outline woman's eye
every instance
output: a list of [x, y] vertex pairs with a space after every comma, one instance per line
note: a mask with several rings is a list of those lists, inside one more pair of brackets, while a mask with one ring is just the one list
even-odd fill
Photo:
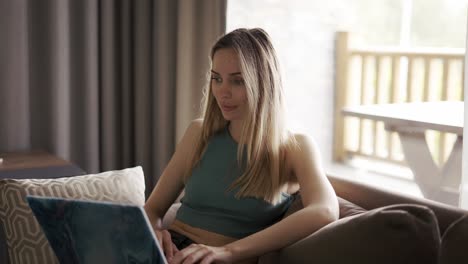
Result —
[[232, 81], [234, 82], [233, 83], [236, 85], [244, 85], [244, 80], [242, 79], [236, 79]]
[[219, 77], [213, 76], [212, 78], [211, 76], [211, 80], [215, 81], [217, 83], [221, 83], [222, 81], [223, 80]]

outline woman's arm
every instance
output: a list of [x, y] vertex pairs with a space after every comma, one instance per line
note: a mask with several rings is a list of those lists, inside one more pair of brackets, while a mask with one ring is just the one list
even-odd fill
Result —
[[171, 240], [168, 232], [162, 230], [163, 217], [184, 188], [183, 177], [185, 173], [188, 169], [187, 166], [189, 159], [190, 159], [194, 144], [201, 130], [202, 120], [194, 120], [187, 129], [179, 144], [177, 145], [176, 150], [163, 172], [151, 194], [144, 206], [145, 211], [149, 219], [157, 237], [167, 256], [170, 257], [177, 251]]
[[238, 256], [242, 259], [249, 257], [262, 255], [268, 252], [282, 248], [292, 244], [316, 231], [322, 227], [338, 219], [339, 215], [339, 205], [334, 191], [325, 174], [321, 164], [320, 154], [316, 145], [311, 139], [304, 135], [296, 135], [298, 146], [288, 153], [295, 174], [300, 185], [302, 201], [304, 208], [286, 218], [274, 225], [257, 233], [245, 238], [232, 243], [226, 246], [229, 250], [233, 252], [234, 256]]
[[179, 144], [177, 145], [176, 150], [168, 164], [164, 170], [151, 194], [146, 202], [144, 208], [147, 214], [150, 219], [157, 219], [158, 223], [152, 223], [159, 227], [162, 223], [162, 219], [169, 208], [177, 198], [183, 189], [184, 188], [183, 177], [187, 170], [188, 170], [187, 165], [193, 151], [193, 147], [198, 136], [201, 130], [202, 120], [194, 120], [187, 129]]
[[317, 147], [311, 139], [303, 135], [296, 135], [296, 139], [298, 143], [297, 147], [293, 148], [288, 154], [294, 172], [300, 185], [302, 201], [304, 208], [275, 224], [263, 230], [252, 235], [219, 248], [198, 245], [194, 245], [178, 253], [174, 259], [174, 263], [182, 263], [180, 260], [187, 260], [183, 263], [195, 263], [201, 260], [202, 264], [218, 261], [229, 263], [257, 256], [288, 246], [305, 237], [311, 234], [322, 227], [338, 219], [339, 213], [339, 208], [337, 199], [334, 191], [325, 174], [321, 164], [320, 155]]

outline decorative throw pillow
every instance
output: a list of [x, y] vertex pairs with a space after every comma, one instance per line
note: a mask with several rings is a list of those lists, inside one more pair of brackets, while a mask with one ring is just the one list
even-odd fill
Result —
[[440, 264], [449, 264], [468, 263], [468, 253], [467, 249], [468, 241], [468, 215], [462, 217], [449, 226], [444, 234], [442, 238], [440, 254]]
[[10, 263], [14, 264], [27, 263], [59, 263], [49, 245], [47, 240], [26, 201], [26, 195], [48, 196], [74, 199], [108, 201], [144, 206], [145, 198], [145, 183], [142, 167], [136, 167], [122, 170], [64, 178], [50, 179], [0, 180], [0, 223], [2, 224], [7, 241]]
[[304, 239], [292, 245], [281, 250], [277, 263], [317, 263], [338, 264], [347, 263], [374, 264], [415, 263], [436, 264], [440, 242], [439, 231], [436, 218], [432, 210], [424, 206], [414, 205], [394, 205], [376, 209], [357, 215], [341, 219], [326, 226]]
[[361, 214], [367, 212], [367, 210], [347, 200], [340, 197], [338, 197], [339, 205], [339, 219], [356, 215]]
[[[340, 219], [351, 216], [367, 212], [367, 210], [359, 206], [340, 197], [337, 197], [339, 204], [339, 217]], [[294, 195], [294, 200], [288, 210], [283, 217], [283, 219], [303, 208], [303, 206], [300, 191]], [[278, 263], [279, 251], [273, 251], [262, 255], [259, 259], [258, 264], [265, 264]]]

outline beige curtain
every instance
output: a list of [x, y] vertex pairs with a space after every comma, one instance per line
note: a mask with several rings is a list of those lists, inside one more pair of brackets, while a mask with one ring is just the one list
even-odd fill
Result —
[[191, 119], [198, 115], [199, 103], [211, 45], [225, 30], [226, 0], [181, 0], [139, 1], [123, 0], [0, 0], [0, 87], [0, 152], [34, 149], [43, 149], [74, 162], [90, 173], [139, 165], [143, 166], [147, 180], [147, 190], [151, 190], [173, 152], [175, 144]]
[[178, 40], [177, 47], [178, 51], [177, 62], [177, 72], [186, 78], [178, 78], [176, 83], [177, 91], [176, 132], [176, 139], [178, 140], [182, 137], [185, 130], [190, 121], [196, 117], [198, 117], [202, 94], [199, 89], [205, 85], [206, 74], [209, 70], [209, 54], [214, 41], [213, 36], [219, 36], [225, 32], [226, 6], [226, 1], [206, 0], [202, 1], [184, 1], [184, 5], [180, 6], [178, 13]]

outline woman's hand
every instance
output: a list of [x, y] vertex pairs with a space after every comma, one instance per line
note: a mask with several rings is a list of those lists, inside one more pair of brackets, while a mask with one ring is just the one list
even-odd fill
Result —
[[172, 259], [175, 254], [179, 251], [175, 245], [172, 241], [170, 233], [166, 230], [155, 230], [155, 233], [157, 237], [159, 243], [164, 252], [165, 255], [168, 260]]
[[176, 253], [172, 260], [168, 260], [170, 264], [185, 264], [198, 263], [202, 264], [219, 263], [231, 263], [234, 261], [233, 254], [228, 248], [224, 247], [213, 247], [200, 244], [192, 244], [186, 248]]

